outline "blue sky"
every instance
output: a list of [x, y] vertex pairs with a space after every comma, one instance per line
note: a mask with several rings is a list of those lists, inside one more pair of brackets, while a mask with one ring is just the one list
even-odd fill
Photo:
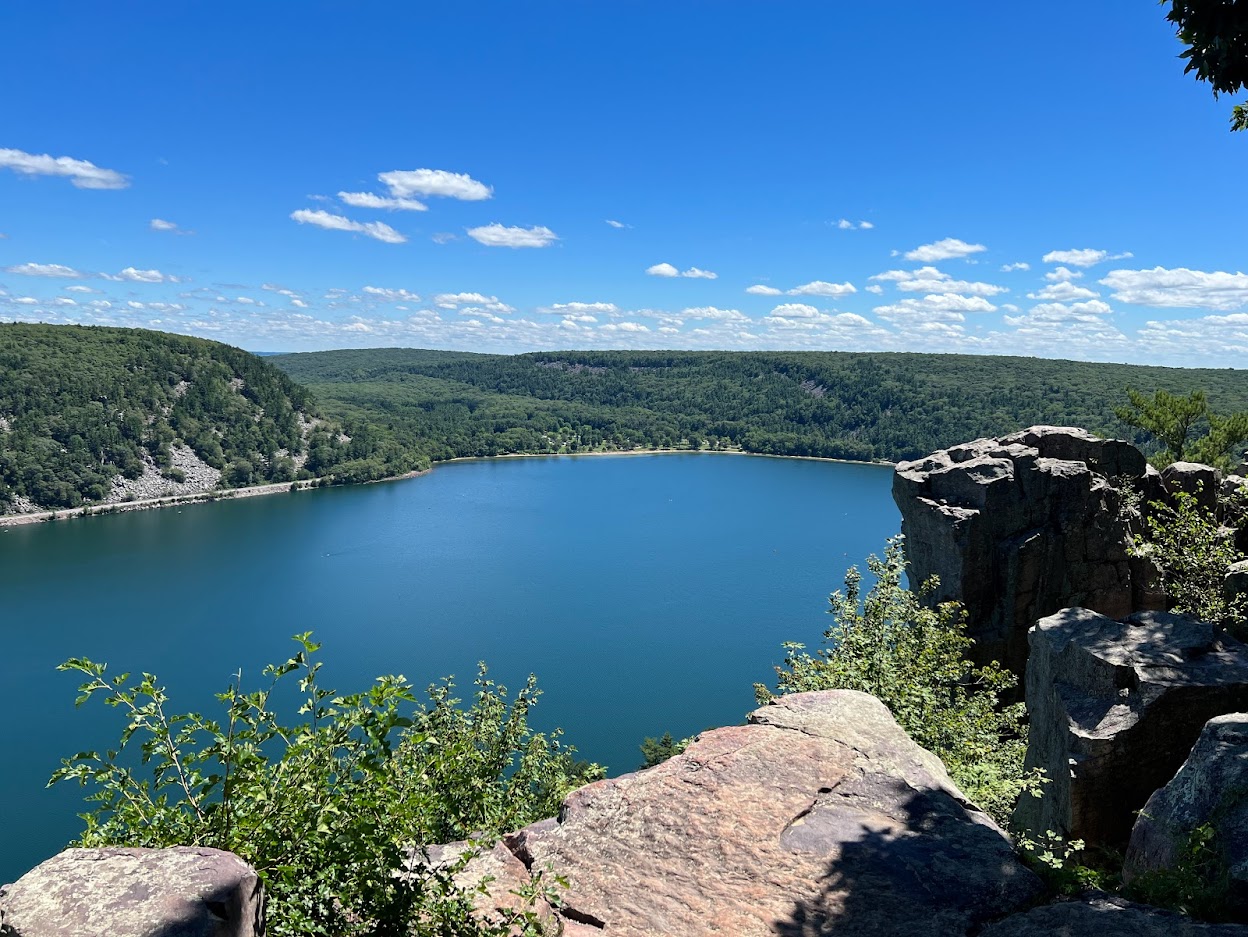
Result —
[[1248, 289], [1242, 197], [1248, 135], [1227, 132], [1231, 103], [1184, 74], [1164, 7], [1136, 0], [1034, 4], [766, 2], [291, 3], [5, 4], [0, 29], [8, 39], [0, 76], [0, 319], [144, 326], [211, 337], [259, 351], [399, 345], [493, 351], [599, 347], [959, 351], [1225, 367], [1248, 361]]

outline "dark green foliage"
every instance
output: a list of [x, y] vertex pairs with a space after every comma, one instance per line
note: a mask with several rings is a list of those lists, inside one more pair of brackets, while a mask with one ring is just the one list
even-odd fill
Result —
[[1244, 443], [1248, 440], [1248, 410], [1221, 416], [1213, 411], [1203, 390], [1195, 390], [1186, 396], [1178, 396], [1159, 388], [1151, 397], [1128, 387], [1129, 406], [1116, 407], [1114, 413], [1123, 423], [1140, 430], [1164, 447], [1151, 461], [1159, 467], [1189, 458], [1227, 470], [1236, 465]]
[[639, 770], [657, 765], [684, 751], [693, 739], [687, 738], [675, 741], [669, 731], [665, 732], [661, 738], [646, 737], [639, 746], [644, 758]]
[[171, 465], [170, 446], [184, 442], [206, 463], [224, 472], [223, 486], [293, 480], [295, 473], [293, 457], [314, 447], [317, 457], [308, 470], [317, 475], [334, 474], [339, 464], [350, 463], [351, 480], [378, 478], [419, 467], [400, 447], [382, 445], [367, 429], [340, 440], [340, 427], [318, 423], [306, 439], [299, 416], [315, 417], [316, 407], [312, 394], [270, 363], [240, 349], [205, 340], [144, 330], [0, 323], [0, 514], [20, 495], [43, 507], [73, 508], [106, 497], [115, 476], [139, 477], [148, 458], [166, 477], [176, 480], [180, 472]]
[[[1187, 60], [1185, 72], [1194, 72], [1197, 78], [1210, 84], [1216, 97], [1220, 94], [1235, 94], [1248, 87], [1248, 5], [1241, 0], [1172, 0], [1167, 19], [1177, 26], [1178, 39], [1188, 48], [1179, 56]], [[1248, 129], [1248, 105], [1238, 105], [1233, 108], [1232, 130]]]
[[[506, 356], [400, 349], [374, 349], [286, 355], [268, 359], [314, 390], [327, 414], [348, 424], [371, 423], [379, 437], [433, 460], [521, 452], [569, 452], [640, 448], [732, 449], [758, 453], [898, 461], [981, 436], [1003, 434], [1037, 423], [1080, 426], [1112, 436], [1124, 432], [1113, 411], [1128, 385], [1185, 394], [1200, 386], [1222, 412], [1248, 410], [1248, 382], [1241, 371], [1193, 370], [984, 356], [822, 352], [560, 352]], [[1136, 430], [1129, 438], [1149, 446], [1148, 433]]]
[[[430, 934], [495, 933], [468, 920], [465, 897], [453, 888], [448, 873], [408, 854], [414, 846], [496, 835], [554, 814], [567, 791], [602, 776], [600, 767], [576, 762], [557, 736], [532, 733], [527, 717], [539, 694], [532, 679], [512, 700], [480, 670], [472, 706], [462, 709], [449, 680], [429, 689], [430, 701], [421, 705], [402, 676], [381, 677], [365, 692], [342, 696], [319, 686], [315, 644], [304, 633], [298, 653], [283, 664], [268, 667], [269, 688], [245, 694], [237, 683], [218, 696], [224, 710], [221, 722], [198, 714], [168, 715], [166, 694], [153, 675], [105, 677], [105, 665], [75, 658], [59, 668], [87, 675], [78, 703], [97, 695], [124, 713], [127, 723], [117, 750], [80, 753], [65, 761], [51, 781], [76, 780], [93, 788], [81, 845], [166, 846], [176, 844], [209, 846], [234, 851], [258, 869], [267, 889], [271, 935]], [[287, 707], [298, 712], [293, 724], [277, 714]], [[132, 741], [139, 742], [140, 760], [126, 750]], [[298, 694], [285, 685], [292, 674], [298, 681]]]
[[[956, 783], [981, 808], [1005, 824], [1019, 795], [1037, 790], [1039, 777], [1024, 770], [1024, 704], [1001, 705], [1001, 695], [1016, 685], [1016, 678], [995, 663], [977, 668], [964, 657], [973, 641], [965, 635], [964, 612], [953, 602], [931, 609], [921, 600], [936, 584], [929, 581], [917, 594], [901, 586], [905, 565], [901, 536], [890, 540], [884, 558], [870, 557], [867, 564], [875, 582], [864, 598], [861, 594], [861, 574], [855, 567], [846, 572], [845, 592], [837, 591], [829, 599], [835, 622], [824, 634], [825, 644], [812, 656], [799, 644], [788, 644], [784, 668], [777, 668], [777, 688], [780, 693], [849, 688], [871, 694], [884, 703], [911, 738], [942, 759]], [[756, 698], [763, 704], [773, 695], [764, 686], [755, 686]]]
[[1201, 920], [1219, 922], [1235, 919], [1229, 914], [1230, 878], [1228, 865], [1218, 841], [1217, 832], [1213, 825], [1207, 823], [1194, 828], [1172, 868], [1147, 871], [1135, 877], [1124, 890], [1127, 897], [1143, 903], [1181, 912]]

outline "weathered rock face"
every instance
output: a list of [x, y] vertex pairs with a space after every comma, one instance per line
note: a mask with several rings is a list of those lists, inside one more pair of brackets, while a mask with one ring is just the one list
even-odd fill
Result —
[[1228, 601], [1233, 601], [1240, 596], [1248, 595], [1248, 559], [1232, 565], [1228, 570], [1224, 584], [1224, 592]]
[[1248, 647], [1227, 636], [1217, 634], [1211, 625], [1163, 612], [1141, 612], [1120, 622], [1083, 608], [1071, 608], [1039, 621], [1030, 634], [1031, 655], [1027, 669], [1026, 698], [1030, 718], [1027, 765], [1044, 768], [1049, 778], [1039, 798], [1023, 796], [1015, 815], [1016, 827], [1039, 832], [1050, 830], [1100, 846], [1125, 847], [1136, 815], [1153, 792], [1168, 782], [1185, 760], [1205, 724], [1211, 717], [1248, 708]]
[[892, 492], [900, 511], [911, 578], [916, 584], [935, 574], [941, 581], [933, 601], [959, 600], [968, 612], [968, 634], [977, 641], [973, 653], [980, 662], [997, 659], [1019, 675], [1024, 674], [1028, 653], [1026, 632], [1039, 618], [1075, 604], [1115, 616], [1164, 607], [1164, 596], [1152, 586], [1155, 576], [1148, 562], [1128, 556], [1129, 531], [1120, 516], [1122, 493], [1115, 483], [1132, 486], [1148, 499], [1161, 495], [1161, 477], [1149, 471], [1142, 453], [1125, 441], [1100, 439], [1077, 428], [1037, 426], [999, 439], [982, 439], [935, 453], [922, 460], [897, 465]]
[[1125, 859], [1123, 875], [1126, 882], [1145, 871], [1173, 868], [1179, 860], [1193, 830], [1209, 822], [1217, 834], [1216, 845], [1228, 863], [1231, 889], [1228, 902], [1238, 920], [1248, 920], [1248, 713], [1239, 712], [1215, 717], [1207, 722], [1186, 762], [1169, 782], [1150, 797], [1134, 827]]
[[1215, 468], [1200, 463], [1182, 462], [1174, 462], [1163, 470], [1161, 474], [1163, 484], [1167, 493], [1173, 494], [1183, 492], [1194, 497], [1201, 510], [1211, 513], [1216, 512], [1218, 498], [1223, 482], [1222, 474]]
[[790, 695], [753, 713], [748, 725], [705, 732], [685, 753], [647, 771], [595, 783], [570, 795], [558, 820], [536, 824], [507, 838], [512, 852], [532, 871], [550, 868], [569, 882], [560, 914], [567, 934], [685, 937], [719, 935], [959, 935], [1033, 901], [1043, 889], [1033, 874], [1017, 861], [1005, 836], [987, 817], [968, 805], [937, 759], [908, 738], [877, 699], [850, 690]]
[[985, 928], [980, 937], [1103, 937], [1248, 937], [1248, 927], [1234, 924], [1213, 924], [1201, 923], [1180, 915], [1114, 898], [1097, 895], [1081, 900], [1063, 901], [1010, 916]]
[[49, 859], [0, 892], [0, 932], [9, 937], [226, 937], [263, 937], [263, 890], [254, 869], [231, 853], [206, 848], [176, 847], [156, 850], [119, 848], [71, 849]]

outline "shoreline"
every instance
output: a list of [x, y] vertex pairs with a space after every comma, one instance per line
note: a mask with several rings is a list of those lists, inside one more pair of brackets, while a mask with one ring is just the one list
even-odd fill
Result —
[[[0, 515], [0, 529], [43, 523], [130, 512], [310, 490], [318, 487], [319, 478], [300, 481], [271, 483], [232, 489], [216, 489], [188, 494], [26, 513]], [[633, 449], [569, 453], [511, 453], [493, 456], [458, 457], [434, 463], [429, 469], [419, 470], [362, 483], [377, 484], [419, 477], [430, 473], [440, 465], [456, 463], [539, 458], [569, 458], [679, 454], [743, 456], [814, 461], [895, 468], [896, 463], [880, 461], [865, 461], [807, 456], [794, 456], [747, 452], [740, 450], [650, 449]]]

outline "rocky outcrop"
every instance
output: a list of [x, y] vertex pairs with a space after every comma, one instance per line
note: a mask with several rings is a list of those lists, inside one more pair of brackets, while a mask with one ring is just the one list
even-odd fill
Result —
[[1201, 510], [1211, 514], [1216, 512], [1219, 494], [1223, 483], [1222, 475], [1217, 469], [1205, 464], [1188, 462], [1174, 462], [1165, 468], [1161, 474], [1163, 484], [1167, 493], [1171, 495], [1182, 492], [1192, 496]]
[[1228, 602], [1232, 602], [1242, 596], [1248, 597], [1248, 559], [1232, 565], [1228, 570], [1224, 583], [1224, 593]]
[[43, 863], [0, 892], [0, 935], [14, 937], [263, 937], [263, 890], [254, 870], [232, 853], [206, 848], [131, 849], [129, 848], [69, 849]]
[[[988, 818], [966, 802], [937, 759], [909, 739], [878, 700], [849, 690], [789, 695], [751, 714], [748, 725], [707, 731], [683, 753], [654, 768], [589, 785], [567, 798], [558, 819], [537, 824], [507, 838], [512, 852], [531, 873], [548, 869], [569, 881], [558, 913], [566, 934], [685, 937], [716, 934], [755, 935], [960, 935], [1033, 902], [1043, 890], [1037, 878], [1017, 860], [1006, 837]], [[508, 863], [489, 858], [495, 879]]]
[[1177, 914], [1094, 893], [1083, 900], [1062, 901], [1011, 916], [984, 929], [979, 937], [1103, 937], [1248, 937], [1248, 927], [1234, 924], [1214, 924], [1202, 923]]
[[1129, 532], [1122, 514], [1124, 488], [1135, 488], [1146, 500], [1162, 494], [1161, 479], [1136, 448], [1121, 440], [1103, 440], [1077, 428], [1038, 426], [998, 439], [983, 439], [937, 452], [924, 459], [897, 465], [892, 494], [900, 510], [912, 583], [936, 576], [941, 582], [931, 601], [961, 601], [968, 614], [968, 634], [977, 641], [973, 653], [979, 661], [998, 660], [1021, 676], [1028, 660], [1027, 631], [1040, 618], [1075, 604], [1119, 618], [1137, 610], [1164, 608], [1164, 597], [1153, 585], [1155, 576], [1148, 562], [1128, 555]]
[[1125, 859], [1123, 877], [1127, 882], [1143, 872], [1174, 868], [1179, 862], [1194, 830], [1208, 823], [1216, 835], [1213, 844], [1228, 866], [1230, 886], [1228, 904], [1238, 920], [1248, 920], [1248, 713], [1239, 712], [1209, 719], [1185, 763], [1173, 778], [1149, 798], [1134, 827]]
[[1213, 716], [1248, 709], [1248, 647], [1201, 622], [1163, 612], [1143, 612], [1118, 621], [1084, 608], [1071, 608], [1040, 620], [1030, 634], [1031, 654], [1027, 669], [1026, 698], [1030, 719], [1027, 765], [1045, 769], [1048, 779], [1039, 798], [1023, 796], [1015, 815], [1016, 827], [1039, 832], [1048, 829], [1095, 846], [1124, 847], [1136, 815], [1153, 792], [1168, 782], [1185, 760], [1206, 722]]

